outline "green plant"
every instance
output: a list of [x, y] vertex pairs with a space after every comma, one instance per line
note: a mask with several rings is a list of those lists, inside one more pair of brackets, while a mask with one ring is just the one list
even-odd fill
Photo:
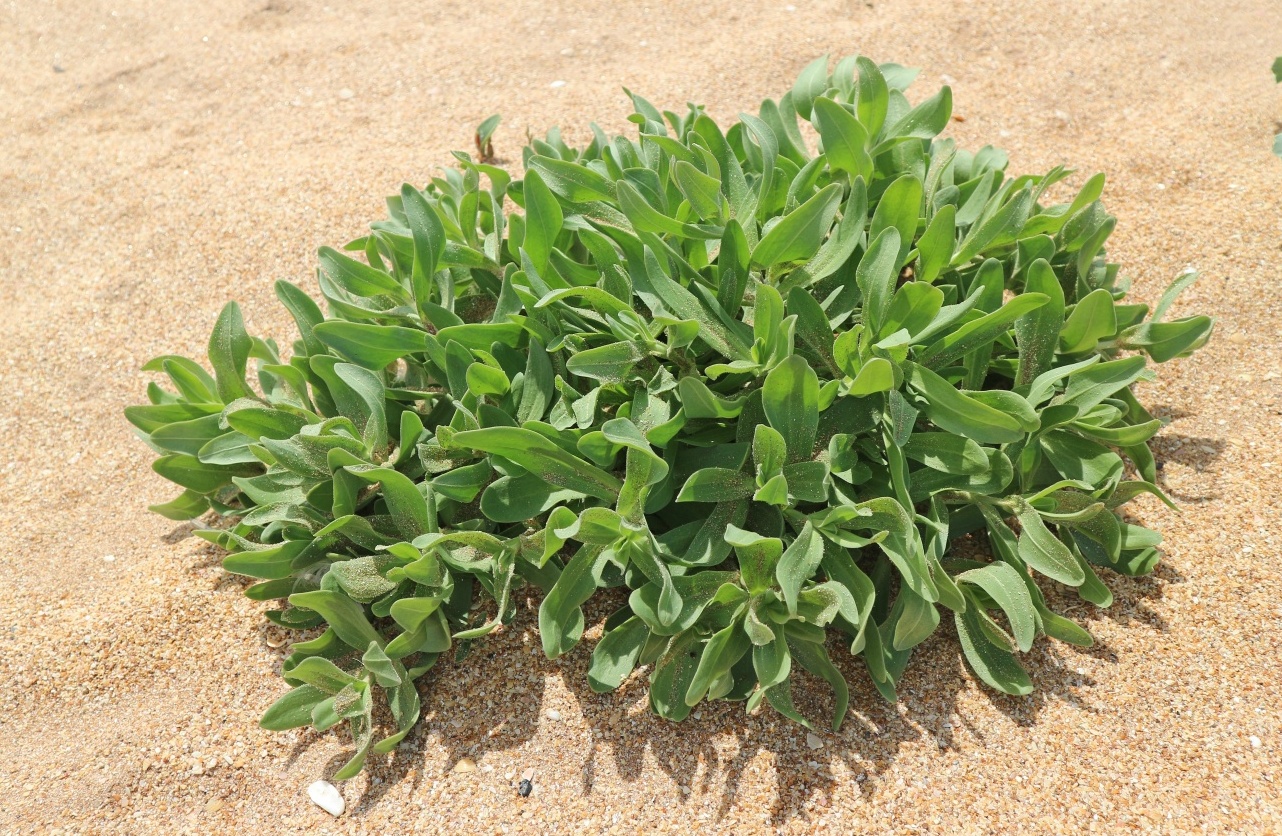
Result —
[[[1282, 84], [1282, 56], [1278, 56], [1274, 61], [1271, 68], [1276, 82]], [[1277, 156], [1282, 157], [1282, 132], [1275, 137], [1273, 151]]]
[[[763, 701], [803, 724], [790, 696], [793, 664], [825, 680], [835, 692], [834, 728], [847, 710], [848, 685], [827, 652], [834, 629], [888, 700], [912, 652], [951, 611], [966, 659], [984, 683], [1020, 695], [1033, 686], [1015, 657], [1041, 634], [1088, 646], [1086, 630], [1047, 609], [1036, 575], [1065, 584], [1099, 607], [1111, 602], [1095, 568], [1140, 575], [1156, 564], [1158, 534], [1119, 517], [1118, 508], [1141, 492], [1163, 496], [1147, 441], [1162, 427], [1131, 394], [1147, 365], [1193, 352], [1212, 330], [1209, 317], [1165, 318], [1176, 294], [1196, 276], [1183, 274], [1154, 308], [1122, 302], [1124, 286], [1102, 248], [1115, 223], [1098, 200], [1105, 180], [1096, 174], [1066, 203], [1043, 202], [1068, 169], [1008, 178], [1006, 154], [989, 146], [971, 154], [938, 137], [952, 116], [948, 87], [912, 107], [904, 93], [916, 72], [862, 58], [810, 64], [791, 91], [723, 131], [698, 107], [663, 113], [633, 94], [637, 140], [600, 132], [584, 150], [569, 148], [556, 131], [524, 148], [522, 181], [465, 155], [422, 191], [408, 185], [388, 201], [390, 216], [341, 251], [321, 248], [318, 280], [329, 314], [292, 283], [275, 286], [301, 332], [287, 361], [273, 342], [248, 336], [234, 302], [222, 310], [208, 348], [213, 375], [184, 357], [160, 356], [144, 367], [171, 380], [126, 414], [160, 455], [153, 468], [185, 491], [156, 512], [181, 520], [214, 510], [231, 524], [196, 533], [229, 551], [226, 570], [258, 579], [248, 597], [288, 602], [266, 616], [287, 629], [324, 631], [293, 646], [282, 671], [293, 688], [262, 717], [267, 728], [351, 724], [358, 753], [335, 777], [355, 775], [369, 750], [390, 751], [418, 720], [416, 680], [446, 651], [460, 652], [514, 617], [513, 588], [525, 582], [543, 588], [538, 630], [549, 658], [571, 651], [586, 628], [582, 606], [601, 587], [631, 590], [592, 652], [590, 687], [605, 692], [650, 664], [650, 704], [663, 718], [682, 720], [701, 699]], [[384, 692], [396, 730], [373, 745], [373, 697]], [[954, 558], [949, 543], [962, 535], [988, 544], [989, 557]], [[798, 117], [814, 125], [824, 152], [813, 154]]]

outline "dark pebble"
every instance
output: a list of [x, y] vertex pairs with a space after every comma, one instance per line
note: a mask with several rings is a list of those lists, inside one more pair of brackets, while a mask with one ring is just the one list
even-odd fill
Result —
[[531, 794], [533, 787], [532, 780], [524, 779], [520, 781], [518, 788], [518, 794], [522, 797], [527, 797]]

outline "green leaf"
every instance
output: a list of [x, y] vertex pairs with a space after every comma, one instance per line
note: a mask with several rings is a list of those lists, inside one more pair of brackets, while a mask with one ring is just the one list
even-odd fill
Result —
[[787, 605], [789, 614], [795, 615], [797, 611], [797, 600], [802, 584], [812, 576], [822, 560], [824, 552], [823, 542], [809, 521], [808, 521], [796, 538], [783, 553], [778, 562], [775, 573]]
[[591, 595], [596, 588], [595, 574], [601, 557], [601, 547], [585, 545], [579, 549], [563, 569], [551, 591], [545, 597], [539, 609], [539, 628], [545, 654], [550, 659], [556, 658], [573, 648], [582, 636], [584, 621], [581, 606]]
[[586, 166], [545, 156], [535, 155], [528, 160], [527, 166], [538, 172], [547, 187], [558, 196], [571, 203], [586, 203], [594, 201], [613, 201], [615, 197], [614, 189], [610, 181]]
[[887, 227], [872, 241], [867, 251], [861, 259], [856, 272], [856, 282], [863, 296], [864, 322], [874, 333], [880, 333], [893, 298], [899, 271], [898, 262], [901, 240], [898, 230], [893, 227]]
[[907, 650], [921, 643], [933, 633], [939, 622], [939, 613], [934, 604], [917, 595], [909, 589], [902, 589], [896, 601], [898, 616], [894, 621], [895, 627], [891, 644], [892, 649], [896, 651]]
[[887, 149], [895, 141], [909, 138], [932, 139], [944, 130], [947, 126], [952, 114], [952, 96], [950, 87], [945, 86], [936, 94], [912, 109], [885, 131], [885, 138], [874, 150], [874, 156]]
[[986, 638], [979, 615], [974, 607], [968, 607], [965, 611], [954, 614], [959, 639], [966, 659], [972, 669], [981, 680], [990, 686], [1005, 693], [1018, 696], [1026, 695], [1033, 690], [1031, 679], [1010, 652], [993, 644]]
[[1079, 415], [1084, 415], [1107, 398], [1138, 380], [1146, 365], [1144, 356], [1133, 356], [1116, 360], [1099, 363], [1079, 370], [1070, 376], [1064, 394], [1053, 402], [1068, 404], [1076, 407]]
[[332, 282], [354, 296], [367, 298], [386, 297], [400, 301], [410, 301], [405, 290], [397, 280], [387, 273], [351, 258], [329, 247], [322, 247], [318, 252], [321, 272]]
[[1049, 531], [1036, 509], [1026, 503], [1021, 503], [1017, 516], [1022, 530], [1018, 542], [1018, 556], [1032, 568], [1052, 579], [1073, 587], [1081, 586], [1086, 577], [1067, 547]]
[[790, 463], [811, 458], [817, 435], [819, 419], [819, 387], [817, 375], [804, 359], [793, 354], [769, 373], [763, 386], [762, 404], [771, 427], [783, 435], [788, 445]]
[[610, 474], [569, 453], [539, 433], [518, 427], [490, 427], [457, 433], [453, 437], [453, 445], [501, 456], [516, 463], [553, 486], [612, 501], [617, 498], [622, 483]]
[[153, 444], [167, 451], [192, 455], [198, 455], [200, 450], [210, 441], [225, 433], [221, 426], [222, 419], [221, 415], [208, 415], [199, 418], [171, 423], [156, 428], [150, 435], [150, 439]]
[[564, 217], [560, 206], [555, 196], [545, 183], [537, 170], [528, 170], [523, 183], [526, 214], [526, 229], [522, 247], [540, 273], [545, 273], [551, 252], [564, 223]]
[[428, 334], [420, 330], [396, 326], [330, 321], [315, 325], [314, 334], [318, 340], [352, 362], [367, 369], [378, 371], [401, 358], [414, 353], [424, 353], [427, 349]]
[[919, 260], [918, 265], [918, 278], [921, 282], [932, 283], [938, 279], [942, 272], [952, 261], [956, 239], [955, 219], [956, 208], [948, 203], [937, 211], [918, 241]]
[[864, 396], [895, 389], [894, 365], [884, 358], [872, 358], [862, 366], [852, 382], [849, 393], [854, 396]]
[[982, 444], [1000, 444], [1022, 440], [1025, 436], [1024, 430], [1016, 419], [965, 394], [925, 367], [908, 363], [906, 376], [909, 386], [923, 398], [922, 408], [927, 417], [943, 430], [972, 439]]
[[435, 529], [425, 498], [412, 480], [394, 469], [361, 465], [344, 468], [350, 473], [366, 482], [379, 484], [381, 496], [386, 504], [397, 532], [406, 539], [412, 539]]
[[385, 401], [386, 390], [381, 378], [369, 370], [356, 365], [328, 362], [333, 358], [312, 357], [311, 367], [325, 382], [340, 414], [350, 420], [356, 426], [369, 449], [380, 450], [388, 444], [388, 432]]
[[295, 593], [289, 597], [289, 603], [293, 606], [315, 611], [320, 614], [343, 642], [353, 648], [364, 648], [373, 643], [383, 646], [382, 638], [369, 623], [362, 606], [339, 592], [327, 590], [318, 590], [313, 592]]
[[1023, 653], [1029, 651], [1036, 634], [1036, 618], [1031, 597], [1018, 571], [1007, 563], [995, 562], [986, 566], [960, 573], [953, 579], [959, 584], [969, 584], [979, 587], [1001, 607], [1006, 614], [1018, 646]]
[[805, 265], [789, 274], [787, 281], [802, 289], [834, 274], [846, 264], [862, 242], [864, 227], [867, 221], [867, 190], [864, 178], [856, 178], [852, 184], [849, 196], [841, 209], [842, 215], [835, 232], [829, 235], [817, 252]]
[[434, 285], [433, 278], [439, 266], [446, 244], [446, 233], [436, 210], [417, 189], [408, 183], [403, 185], [401, 190], [402, 206], [413, 238], [413, 256], [412, 279], [416, 301], [421, 312], [432, 300]]
[[783, 682], [788, 679], [791, 666], [791, 657], [784, 634], [782, 625], [771, 622], [767, 624], [773, 635], [772, 641], [752, 647], [752, 655], [754, 668], [760, 687], [764, 690]]
[[1025, 188], [1008, 201], [1002, 208], [987, 219], [972, 227], [960, 246], [950, 263], [955, 266], [965, 264], [975, 257], [990, 250], [1012, 243], [1026, 222], [1034, 201], [1030, 188]]
[[223, 403], [229, 403], [237, 399], [254, 396], [245, 381], [245, 373], [252, 342], [245, 331], [241, 312], [236, 302], [229, 302], [222, 309], [210, 337], [208, 355], [217, 383], [218, 394]]
[[793, 211], [786, 215], [765, 234], [752, 252], [751, 260], [754, 264], [767, 269], [779, 264], [806, 261], [817, 253], [824, 238], [831, 229], [842, 195], [842, 187], [835, 183], [827, 186]]
[[583, 350], [573, 355], [566, 363], [566, 368], [577, 375], [610, 384], [623, 383], [635, 367], [646, 355], [640, 346], [632, 342], [617, 342]]
[[724, 468], [705, 468], [690, 475], [676, 497], [676, 502], [726, 502], [751, 496], [756, 488], [753, 478], [749, 474]]
[[482, 363], [477, 362], [470, 364], [466, 372], [467, 389], [479, 397], [487, 396], [496, 397], [502, 397], [510, 390], [510, 382], [502, 370]]
[[331, 695], [313, 685], [303, 684], [292, 689], [276, 701], [263, 715], [259, 722], [261, 728], [272, 731], [283, 731], [310, 725], [312, 721], [312, 713], [316, 706]]
[[714, 222], [720, 222], [721, 216], [722, 199], [720, 189], [720, 181], [701, 172], [691, 163], [681, 160], [673, 164], [673, 178], [678, 188], [700, 218]]
[[1142, 350], [1157, 362], [1164, 362], [1177, 357], [1185, 356], [1203, 345], [1209, 338], [1215, 321], [1207, 316], [1194, 316], [1168, 322], [1155, 322], [1143, 323], [1127, 329], [1120, 335], [1119, 342], [1122, 347]]
[[1051, 299], [1044, 294], [1026, 292], [1008, 301], [997, 310], [971, 321], [927, 347], [918, 354], [918, 362], [930, 369], [937, 369], [945, 367], [974, 349], [990, 344], [1007, 331], [1019, 318], [1046, 305]]
[[308, 541], [286, 541], [277, 545], [261, 549], [247, 550], [232, 554], [224, 559], [222, 568], [232, 573], [269, 580], [277, 580], [290, 577], [295, 571], [294, 562], [311, 546]]
[[[647, 246], [643, 252], [645, 267], [645, 279], [649, 284], [648, 291], [652, 293], [669, 315], [682, 320], [696, 320], [699, 324], [699, 337], [711, 347], [726, 357], [744, 359], [750, 355], [750, 349], [740, 334], [730, 327], [707, 306], [709, 299], [715, 306], [715, 299], [706, 295], [702, 301], [683, 286], [670, 278], [651, 249]], [[638, 283], [638, 291], [642, 290]]]
[[800, 287], [794, 287], [788, 295], [787, 309], [797, 317], [796, 324], [796, 334], [823, 364], [832, 376], [839, 376], [840, 371], [834, 359], [834, 339], [832, 326], [825, 311], [808, 291]]
[[736, 621], [713, 634], [706, 643], [684, 698], [686, 705], [693, 706], [699, 703], [708, 692], [714, 681], [730, 672], [734, 665], [748, 653], [752, 646], [740, 623]]
[[612, 630], [607, 631], [594, 648], [588, 673], [588, 682], [593, 692], [602, 693], [617, 689], [635, 668], [643, 646], [650, 636], [649, 628], [634, 615]]
[[803, 118], [807, 119], [811, 118], [813, 103], [825, 90], [828, 80], [828, 65], [829, 57], [826, 55], [808, 64], [799, 76], [792, 89], [792, 101], [796, 111]]
[[169, 519], [177, 521], [184, 521], [197, 518], [210, 509], [209, 501], [199, 492], [188, 489], [174, 499], [167, 503], [149, 506], [149, 510]]
[[678, 384], [677, 391], [687, 418], [727, 419], [736, 418], [742, 411], [746, 397], [726, 399], [716, 395], [699, 377], [683, 377]]
[[894, 265], [895, 273], [905, 261], [916, 235], [921, 207], [923, 189], [921, 181], [914, 174], [906, 174], [893, 181], [886, 189], [877, 205], [870, 227], [869, 238], [876, 239], [884, 229], [895, 228], [899, 234], [899, 248]]
[[972, 475], [986, 472], [990, 465], [982, 447], [972, 439], [948, 433], [916, 432], [909, 437], [908, 443], [903, 446], [904, 455], [929, 467], [948, 473], [963, 475]]
[[1118, 331], [1113, 297], [1107, 289], [1099, 288], [1089, 293], [1075, 305], [1063, 325], [1059, 335], [1059, 350], [1068, 355], [1093, 350], [1099, 341], [1113, 336]]
[[311, 297], [295, 285], [285, 280], [278, 280], [274, 286], [276, 296], [291, 314], [299, 330], [307, 354], [323, 353], [323, 345], [314, 337], [313, 328], [324, 321], [324, 315], [319, 307]]
[[783, 552], [782, 540], [772, 537], [764, 537], [753, 532], [746, 531], [731, 524], [725, 528], [725, 540], [733, 546], [736, 554], [743, 583], [750, 593], [756, 594], [764, 591], [772, 586], [775, 578], [775, 569]]
[[224, 466], [205, 464], [195, 457], [187, 454], [175, 454], [160, 457], [153, 462], [152, 469], [161, 476], [183, 487], [200, 494], [209, 494], [229, 484], [232, 477], [240, 475], [252, 475], [260, 470], [252, 465]]
[[683, 720], [689, 715], [691, 708], [685, 700], [696, 671], [699, 657], [693, 646], [696, 639], [694, 631], [688, 631], [673, 639], [666, 651], [656, 664], [651, 676], [649, 697], [652, 710], [661, 717], [673, 721]]
[[1019, 352], [1019, 363], [1016, 375], [1016, 385], [1029, 385], [1053, 364], [1057, 341], [1064, 323], [1065, 300], [1062, 286], [1046, 259], [1038, 259], [1030, 265], [1026, 273], [1024, 292], [1045, 295], [1047, 303], [1028, 312], [1018, 318], [1014, 326]]
[[814, 100], [813, 113], [823, 144], [823, 150], [832, 169], [846, 172], [852, 180], [858, 176], [867, 180], [872, 176], [873, 162], [868, 150], [868, 133], [856, 118], [842, 105], [831, 99], [821, 97]]
[[724, 231], [722, 227], [716, 226], [703, 227], [678, 221], [653, 207], [636, 187], [626, 180], [620, 179], [615, 184], [619, 205], [626, 217], [638, 231], [703, 240], [719, 239]]
[[877, 136], [883, 126], [887, 115], [889, 103], [889, 85], [880, 67], [868, 58], [860, 56], [855, 60], [858, 73], [856, 87], [857, 115], [860, 123], [864, 126], [870, 136]]

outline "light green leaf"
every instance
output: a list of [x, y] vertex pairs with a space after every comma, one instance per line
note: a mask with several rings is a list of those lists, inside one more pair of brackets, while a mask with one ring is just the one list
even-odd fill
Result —
[[842, 197], [842, 188], [839, 184], [833, 183], [821, 190], [792, 212], [786, 215], [766, 233], [753, 251], [751, 259], [754, 264], [767, 269], [782, 263], [806, 261], [817, 253], [824, 238], [830, 230]]
[[792, 355], [768, 374], [762, 392], [762, 403], [769, 425], [783, 435], [788, 446], [790, 462], [811, 458], [818, 431], [819, 413], [819, 387], [817, 375], [805, 360], [797, 355]]
[[1067, 547], [1051, 533], [1036, 510], [1026, 503], [1022, 503], [1017, 515], [1022, 530], [1018, 542], [1018, 556], [1032, 568], [1052, 579], [1073, 587], [1081, 586], [1086, 577]]
[[395, 361], [410, 354], [426, 352], [428, 335], [421, 330], [395, 326], [335, 321], [327, 321], [316, 325], [313, 331], [318, 340], [355, 364], [371, 370], [378, 371]]
[[1067, 355], [1093, 350], [1099, 341], [1113, 336], [1117, 331], [1117, 321], [1112, 294], [1107, 290], [1100, 288], [1089, 293], [1075, 305], [1065, 321], [1059, 335], [1059, 350]]
[[688, 477], [676, 498], [676, 502], [725, 502], [752, 496], [756, 486], [751, 475], [738, 471], [713, 467], [696, 471]]
[[564, 220], [562, 210], [555, 196], [545, 183], [537, 170], [528, 170], [523, 181], [526, 215], [526, 229], [522, 247], [540, 273], [546, 272], [551, 251], [562, 228]]
[[1022, 440], [1026, 435], [1019, 422], [1012, 417], [980, 402], [955, 388], [945, 380], [924, 367], [909, 363], [906, 376], [909, 386], [923, 398], [922, 410], [931, 421], [943, 430], [970, 438], [982, 444], [1000, 444]]
[[813, 113], [823, 144], [823, 151], [833, 169], [846, 172], [852, 180], [857, 177], [871, 178], [874, 163], [868, 151], [868, 133], [856, 118], [843, 106], [832, 99], [821, 97], [814, 100]]
[[822, 560], [824, 552], [823, 542], [811, 523], [807, 521], [801, 532], [783, 553], [778, 562], [775, 573], [790, 614], [796, 615], [798, 597], [802, 584], [812, 576]]
[[569, 453], [543, 435], [528, 429], [513, 427], [489, 427], [483, 429], [466, 431], [455, 434], [453, 440], [454, 446], [472, 449], [501, 456], [514, 462], [554, 486], [612, 501], [616, 499], [622, 483], [610, 474]]

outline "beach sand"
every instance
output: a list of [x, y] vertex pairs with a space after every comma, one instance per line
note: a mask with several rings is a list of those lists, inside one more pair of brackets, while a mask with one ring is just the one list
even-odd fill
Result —
[[[1282, 455], [1282, 162], [1269, 153], [1282, 105], [1268, 66], [1282, 50], [1282, 5], [1266, 0], [999, 3], [916, 0], [802, 3], [390, 2], [58, 0], [6, 5], [0, 21], [0, 573], [0, 831], [145, 833], [722, 832], [874, 833], [1275, 832], [1282, 827]], [[121, 416], [123, 406], [143, 400], [146, 360], [163, 352], [202, 357], [209, 329], [226, 299], [240, 300], [251, 332], [290, 342], [294, 328], [272, 294], [272, 280], [288, 277], [314, 292], [315, 249], [358, 237], [404, 180], [422, 184], [491, 112], [504, 116], [495, 143], [501, 165], [519, 169], [521, 139], [559, 124], [579, 144], [593, 119], [609, 130], [629, 129], [624, 85], [673, 110], [697, 100], [725, 120], [788, 88], [803, 65], [827, 51], [922, 67], [914, 99], [951, 83], [956, 103], [950, 134], [972, 149], [990, 143], [1009, 150], [1013, 174], [1064, 164], [1108, 174], [1107, 207], [1120, 218], [1109, 251], [1134, 281], [1134, 299], [1152, 302], [1186, 264], [1204, 274], [1175, 309], [1219, 317], [1211, 345], [1137, 388], [1141, 400], [1170, 423], [1154, 446], [1180, 514], [1137, 500], [1131, 512], [1166, 534], [1164, 562], [1150, 579], [1104, 575], [1117, 603], [1104, 611], [1055, 591], [1051, 601], [1097, 636], [1089, 651], [1042, 639], [1025, 660], [1039, 689], [1027, 699], [1005, 698], [975, 684], [947, 627], [916, 651], [895, 706], [880, 701], [859, 662], [842, 662], [852, 682], [852, 717], [813, 750], [803, 730], [767, 710], [748, 718], [740, 705], [705, 706], [679, 727], [649, 715], [640, 683], [602, 697], [584, 681], [592, 640], [554, 663], [540, 653], [533, 599], [503, 635], [424, 677], [425, 721], [400, 750], [342, 786], [348, 812], [336, 820], [307, 800], [306, 785], [333, 772], [350, 746], [345, 734], [265, 733], [256, 719], [286, 687], [278, 675], [283, 638], [220, 566], [220, 553], [145, 507], [177, 492], [149, 470], [150, 454]], [[520, 799], [514, 783], [533, 768], [534, 794]]]

